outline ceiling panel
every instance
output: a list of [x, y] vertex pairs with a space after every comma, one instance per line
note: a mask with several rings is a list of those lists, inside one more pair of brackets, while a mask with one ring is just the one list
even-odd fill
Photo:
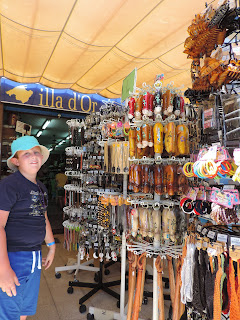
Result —
[[[0, 0], [0, 12], [1, 16], [0, 25], [1, 34], [0, 61], [2, 55], [3, 69], [1, 73], [1, 60], [0, 64], [0, 74], [14, 81], [23, 82], [38, 82], [54, 88], [68, 88], [85, 93], [98, 93], [108, 98], [121, 97], [122, 80], [137, 66], [139, 75], [138, 86], [142, 85], [139, 81], [152, 83], [156, 74], [165, 73], [165, 67], [155, 63], [158, 58], [171, 69], [180, 69], [185, 68], [187, 62], [187, 55], [183, 53], [183, 43], [187, 35], [187, 28], [196, 14], [205, 9], [205, 0], [87, 0], [21, 0]], [[188, 86], [191, 81], [190, 72], [179, 79], [179, 72], [171, 70], [169, 74], [165, 74], [165, 78], [177, 83], [184, 87]], [[218, 0], [213, 0], [211, 4], [216, 5]]]

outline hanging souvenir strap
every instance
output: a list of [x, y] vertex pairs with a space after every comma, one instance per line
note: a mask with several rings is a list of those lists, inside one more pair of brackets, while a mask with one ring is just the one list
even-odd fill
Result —
[[[223, 255], [219, 255], [218, 258], [218, 269], [215, 280], [214, 295], [213, 308], [214, 306], [213, 315], [213, 320], [221, 320], [222, 307], [221, 298], [221, 293], [222, 289], [221, 285], [221, 281], [223, 273], [223, 271], [222, 266], [223, 264], [224, 265], [224, 260], [222, 261], [224, 258]], [[222, 264], [221, 266], [221, 261], [222, 263]]]
[[65, 248], [69, 251], [74, 250], [78, 250], [80, 238], [80, 232], [79, 223], [77, 222], [70, 222], [69, 220], [65, 220], [63, 223], [64, 229], [64, 248]]
[[[64, 204], [66, 207], [67, 203], [67, 190], [65, 188], [65, 193]], [[65, 217], [65, 212], [64, 215]]]
[[164, 308], [164, 302], [163, 285], [162, 278], [163, 268], [163, 264], [162, 260], [160, 256], [158, 256], [155, 263], [157, 271], [158, 276], [157, 278], [159, 294], [158, 302], [159, 320], [163, 320], [165, 319]]
[[239, 320], [240, 311], [239, 308], [239, 304], [235, 286], [235, 273], [233, 263], [233, 261], [231, 257], [229, 260], [229, 277], [231, 293], [230, 312], [230, 320]]
[[67, 228], [64, 227], [64, 242], [63, 246], [66, 250], [67, 248], [67, 230], [68, 232]]
[[175, 293], [174, 297], [173, 314], [173, 320], [178, 320], [180, 317], [180, 292], [181, 274], [181, 270], [182, 262], [180, 257], [177, 262], [176, 272], [176, 276]]
[[240, 308], [240, 259], [238, 259], [237, 264], [237, 271], [238, 283], [237, 294], [239, 306]]

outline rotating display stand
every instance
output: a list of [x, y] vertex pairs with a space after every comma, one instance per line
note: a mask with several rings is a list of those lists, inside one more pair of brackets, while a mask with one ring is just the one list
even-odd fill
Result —
[[[61, 278], [61, 273], [59, 272], [66, 271], [71, 271], [75, 270], [74, 277], [74, 281], [76, 281], [76, 277], [79, 270], [83, 270], [88, 271], [97, 272], [101, 269], [93, 266], [93, 264], [94, 260], [92, 259], [85, 262], [81, 263], [81, 257], [80, 252], [78, 249], [77, 260], [77, 264], [70, 266], [66, 266], [56, 267], [55, 270], [55, 276], [57, 279]], [[75, 141], [74, 140], [74, 130], [75, 130], [79, 131], [84, 125], [85, 124], [78, 119], [71, 119], [73, 120], [68, 120], [67, 123], [69, 127], [69, 131], [71, 131], [71, 135], [68, 137], [71, 137], [71, 143], [72, 145], [77, 142]], [[81, 148], [77, 147], [78, 156], [80, 156], [81, 152]], [[66, 193], [66, 190], [69, 185], [64, 187], [66, 187], [65, 191]], [[74, 176], [74, 175], [75, 174], [71, 175]]]
[[[84, 313], [86, 309], [84, 302], [100, 290], [102, 290], [117, 299], [117, 305], [119, 308], [120, 299], [120, 295], [109, 288], [120, 284], [120, 280], [108, 282], [103, 282], [103, 271], [106, 276], [111, 272], [107, 268], [117, 261], [116, 252], [113, 256], [112, 246], [105, 242], [105, 237], [109, 239], [108, 231], [100, 224], [98, 213], [100, 209], [99, 194], [108, 190], [111, 194], [116, 193], [117, 189], [111, 192], [111, 188], [106, 188], [108, 179], [104, 175], [104, 171], [101, 170], [103, 157], [101, 155], [101, 149], [96, 142], [96, 135], [88, 133], [93, 129], [86, 121], [86, 125], [90, 130], [84, 130], [84, 124], [74, 120], [67, 121], [70, 128], [72, 146], [66, 149], [67, 158], [66, 161], [66, 170], [65, 174], [71, 178], [71, 184], [65, 185], [66, 199], [66, 206], [63, 212], [70, 218], [62, 224], [67, 228], [72, 228], [74, 235], [70, 233], [70, 243], [65, 238], [65, 248], [70, 249], [72, 245], [74, 249], [78, 248], [77, 265], [55, 268], [56, 278], [61, 278], [60, 271], [76, 270], [73, 281], [69, 281], [68, 293], [71, 295], [76, 287], [92, 288], [92, 290], [79, 299], [79, 309], [80, 313]], [[95, 271], [94, 283], [77, 281], [76, 277], [78, 270]], [[87, 252], [87, 260], [90, 254], [89, 250], [94, 241], [94, 251], [93, 255], [94, 259], [100, 257], [100, 268], [92, 267], [93, 259], [83, 263], [81, 261]], [[76, 236], [74, 227], [79, 223], [80, 228], [77, 236]], [[108, 261], [112, 257], [113, 260], [105, 263], [104, 252]], [[91, 319], [93, 316], [89, 313], [86, 318]], [[77, 141], [77, 136], [81, 136], [81, 142]], [[97, 131], [98, 128], [96, 124], [93, 130]], [[75, 244], [71, 242], [75, 237]], [[109, 255], [109, 250], [111, 250], [111, 257]], [[86, 144], [82, 141], [85, 140]]]

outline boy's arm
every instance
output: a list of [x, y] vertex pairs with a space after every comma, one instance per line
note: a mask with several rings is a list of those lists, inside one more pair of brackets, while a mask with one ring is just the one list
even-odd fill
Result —
[[[55, 253], [56, 245], [54, 244], [50, 246], [49, 245], [49, 250], [46, 258], [43, 258], [44, 266], [45, 266], [45, 270], [49, 268], [51, 265], [53, 261]], [[47, 216], [47, 212], [45, 212], [46, 226], [46, 233], [45, 240], [46, 244], [48, 244], [54, 242], [54, 239], [51, 226], [49, 220]]]
[[9, 214], [9, 211], [6, 211], [0, 210], [0, 249], [1, 247], [0, 254], [0, 287], [8, 296], [12, 297], [12, 295], [16, 296], [16, 285], [20, 286], [20, 284], [17, 277], [15, 273], [12, 269], [10, 265], [10, 264], [7, 251], [7, 243], [5, 230], [5, 226], [7, 222]]

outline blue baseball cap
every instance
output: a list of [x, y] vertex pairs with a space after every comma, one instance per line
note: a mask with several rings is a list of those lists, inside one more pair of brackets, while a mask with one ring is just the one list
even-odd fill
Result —
[[12, 156], [7, 159], [7, 164], [10, 169], [16, 171], [17, 169], [17, 167], [9, 160], [14, 157], [17, 151], [22, 151], [32, 149], [32, 148], [37, 146], [40, 147], [43, 157], [42, 164], [44, 164], [47, 160], [49, 156], [49, 150], [44, 146], [40, 145], [38, 141], [35, 137], [31, 136], [23, 136], [13, 141], [11, 145]]

